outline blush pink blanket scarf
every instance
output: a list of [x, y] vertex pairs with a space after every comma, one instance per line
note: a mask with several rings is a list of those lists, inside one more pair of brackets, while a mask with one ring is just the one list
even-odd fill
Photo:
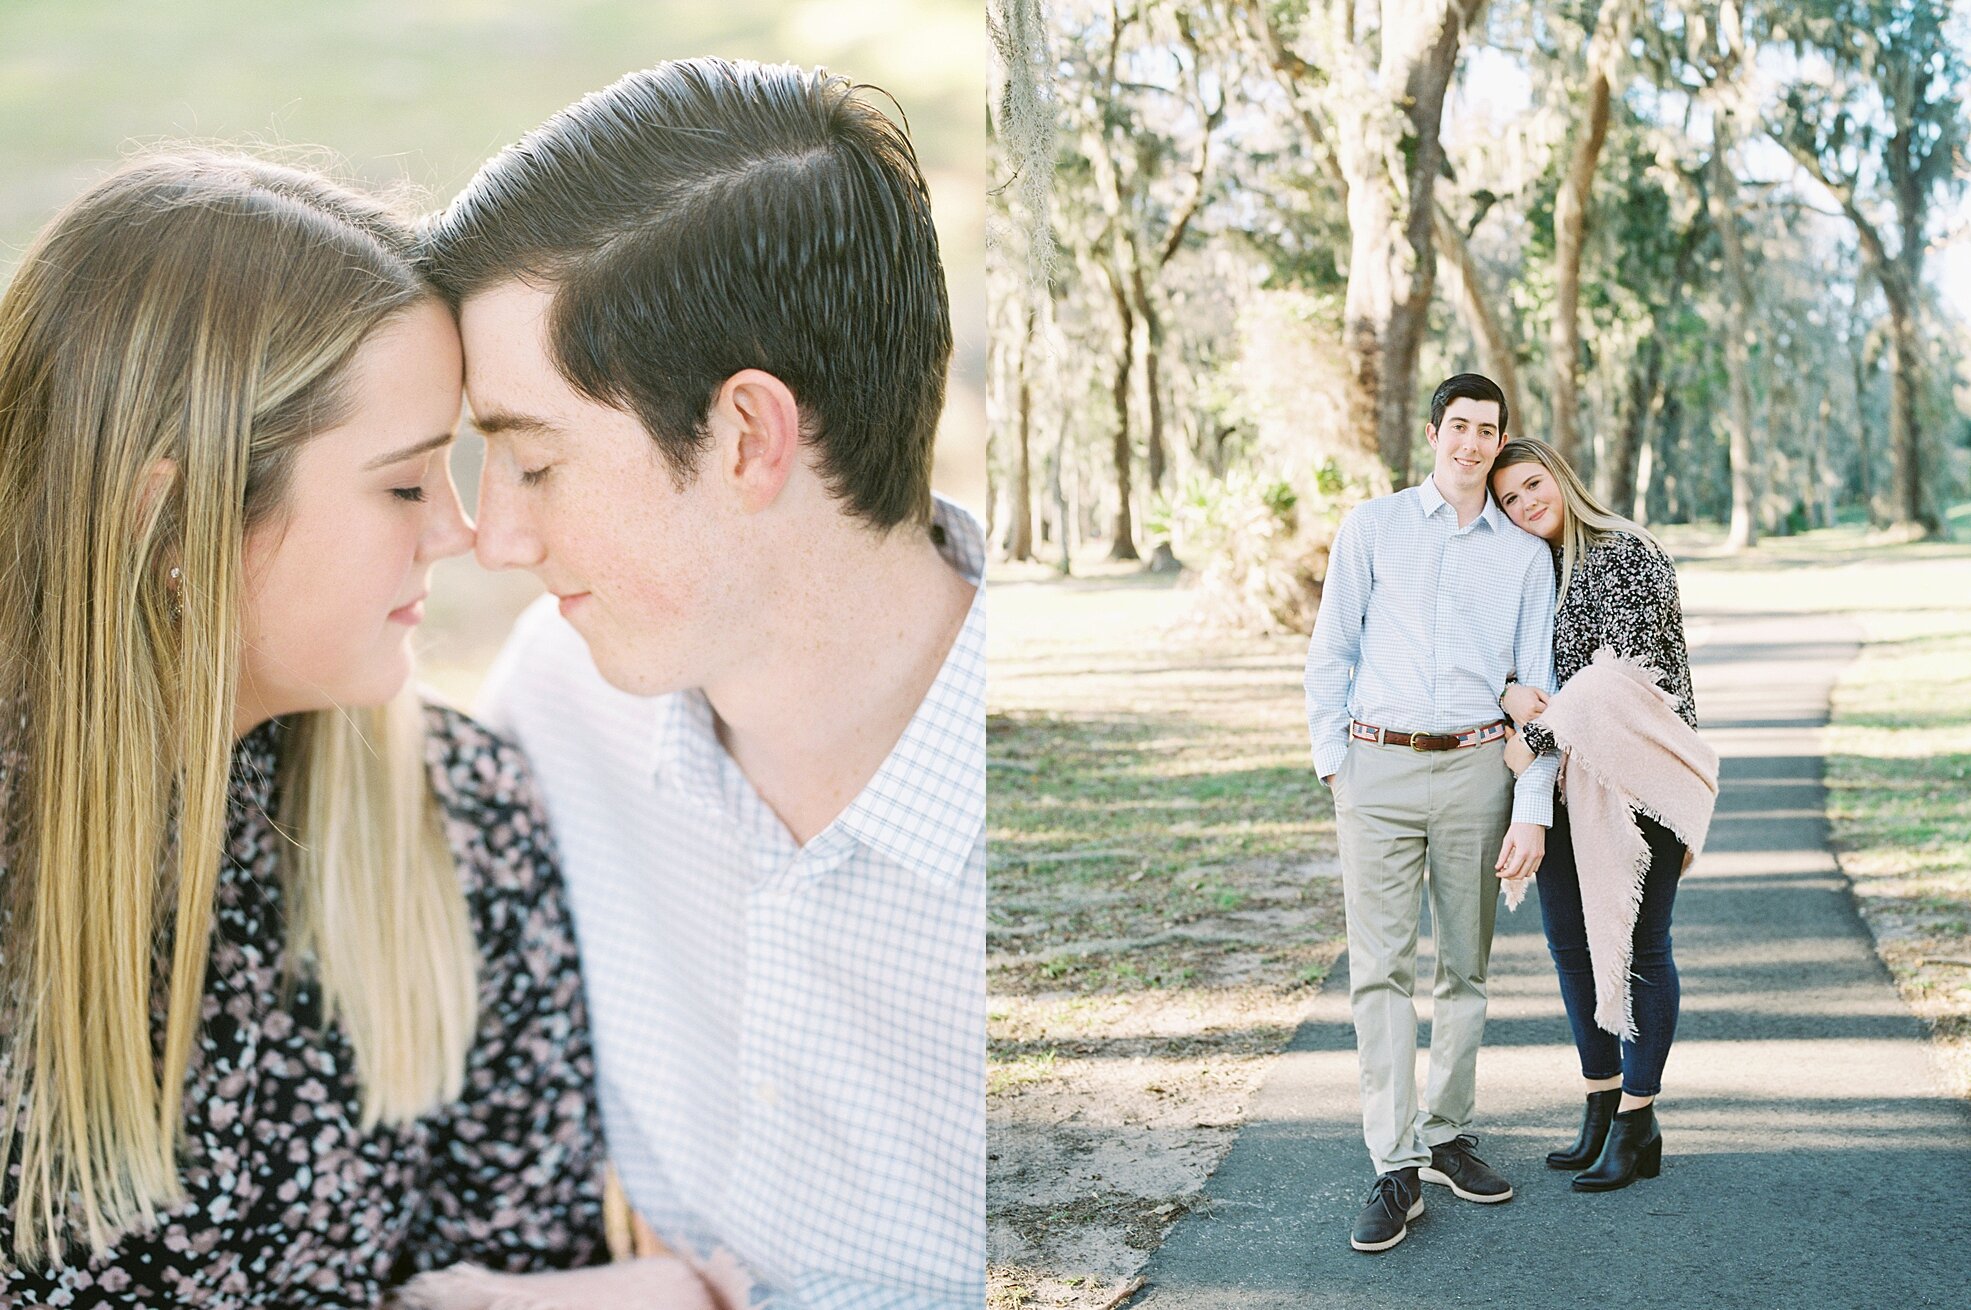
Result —
[[[1567, 807], [1597, 999], [1595, 1022], [1600, 1028], [1632, 1041], [1635, 1035], [1631, 987], [1632, 942], [1651, 854], [1632, 814], [1640, 810], [1670, 830], [1686, 847], [1683, 868], [1686, 872], [1702, 850], [1718, 791], [1718, 755], [1677, 715], [1677, 697], [1659, 687], [1655, 671], [1604, 648], [1552, 698], [1538, 720], [1552, 732], [1562, 756], [1560, 790]], [[1530, 879], [1506, 883], [1507, 907], [1518, 907]]]

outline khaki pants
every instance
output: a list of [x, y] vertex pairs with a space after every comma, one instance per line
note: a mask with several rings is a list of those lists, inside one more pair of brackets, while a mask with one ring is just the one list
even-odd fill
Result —
[[[1429, 1147], [1449, 1141], [1469, 1126], [1474, 1107], [1476, 1061], [1487, 1011], [1486, 978], [1500, 886], [1494, 867], [1511, 814], [1512, 776], [1503, 761], [1503, 742], [1437, 753], [1353, 740], [1333, 781], [1346, 910], [1351, 1005], [1357, 1034], [1365, 1139], [1378, 1173], [1429, 1163]], [[1415, 1070], [1418, 1019], [1413, 1002], [1421, 902], [1427, 871], [1437, 958], [1429, 1074], [1423, 1107], [1417, 1104]]]

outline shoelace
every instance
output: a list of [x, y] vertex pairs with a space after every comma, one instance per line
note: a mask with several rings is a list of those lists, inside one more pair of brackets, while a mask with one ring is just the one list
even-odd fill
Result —
[[1475, 1151], [1478, 1143], [1476, 1137], [1470, 1134], [1461, 1134], [1450, 1141], [1440, 1144], [1437, 1149], [1450, 1151], [1458, 1154], [1475, 1158]]
[[1379, 1201], [1386, 1200], [1390, 1203], [1393, 1212], [1402, 1212], [1408, 1209], [1409, 1199], [1405, 1194], [1401, 1181], [1394, 1174], [1378, 1175], [1366, 1204], [1374, 1204]]

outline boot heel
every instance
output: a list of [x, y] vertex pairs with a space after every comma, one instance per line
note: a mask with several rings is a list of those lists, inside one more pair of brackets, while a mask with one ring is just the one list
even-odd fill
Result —
[[1657, 1178], [1661, 1167], [1662, 1139], [1651, 1104], [1632, 1111], [1619, 1113], [1615, 1116], [1601, 1154], [1591, 1168], [1575, 1176], [1572, 1183], [1573, 1190], [1592, 1192], [1610, 1191], [1628, 1186], [1639, 1178]]

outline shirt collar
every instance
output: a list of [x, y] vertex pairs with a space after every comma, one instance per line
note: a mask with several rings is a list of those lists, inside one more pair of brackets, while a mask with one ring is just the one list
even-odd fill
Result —
[[[984, 532], [977, 519], [952, 501], [935, 497], [931, 536], [946, 562], [976, 587], [965, 620], [935, 679], [891, 752], [847, 808], [806, 846], [811, 853], [826, 853], [848, 838], [875, 849], [933, 881], [951, 881], [962, 875], [985, 821], [985, 685]], [[722, 804], [720, 770], [727, 756], [717, 737], [713, 711], [702, 691], [694, 689], [661, 698], [652, 735], [650, 770], [699, 801], [716, 807]]]
[[725, 750], [717, 738], [713, 711], [702, 691], [694, 688], [658, 698], [648, 763], [651, 773], [700, 802], [716, 806], [720, 794], [719, 773]]
[[[1434, 475], [1428, 475], [1416, 488], [1417, 498], [1421, 511], [1426, 518], [1432, 517], [1440, 510], [1448, 506], [1448, 502], [1435, 485]], [[1482, 522], [1493, 532], [1499, 531], [1503, 521], [1502, 512], [1488, 489], [1481, 513], [1468, 528]]]
[[984, 588], [976, 590], [963, 625], [933, 683], [896, 744], [875, 775], [833, 824], [931, 881], [949, 883], [962, 875], [983, 830], [986, 811], [985, 686], [985, 627]]
[[940, 496], [934, 502], [932, 536], [946, 562], [976, 587], [965, 620], [935, 679], [897, 743], [870, 781], [830, 827], [838, 828], [932, 881], [949, 882], [962, 875], [983, 829], [986, 811], [985, 670], [984, 532], [976, 517]]
[[976, 585], [982, 583], [986, 552], [984, 531], [978, 520], [958, 504], [934, 493], [932, 528], [933, 539], [946, 562], [968, 581]]
[[1418, 502], [1424, 517], [1428, 518], [1434, 515], [1448, 503], [1434, 483], [1434, 475], [1428, 475], [1416, 488]]

